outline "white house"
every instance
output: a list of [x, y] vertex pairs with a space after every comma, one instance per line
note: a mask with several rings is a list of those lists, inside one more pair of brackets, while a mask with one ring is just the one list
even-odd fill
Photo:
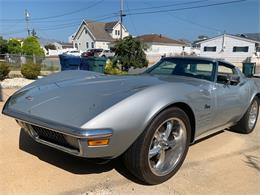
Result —
[[255, 60], [255, 58], [259, 58], [260, 41], [256, 38], [251, 38], [250, 34], [246, 35], [247, 34], [241, 35], [236, 35], [224, 34], [199, 42], [200, 46], [200, 55], [204, 57], [207, 57], [220, 58], [235, 64], [241, 67], [243, 62], [247, 61], [248, 62]]
[[[100, 22], [88, 21], [84, 20], [81, 24], [73, 38], [73, 43], [74, 47], [81, 51], [85, 51], [92, 48], [100, 48], [107, 49], [109, 48], [109, 44], [115, 41], [120, 38], [120, 22], [116, 21], [104, 23], [105, 22]], [[129, 32], [127, 30], [123, 25], [122, 27], [122, 36], [123, 38], [127, 36], [129, 36]]]
[[151, 64], [161, 58], [161, 56], [172, 56], [185, 54], [191, 54], [191, 46], [184, 42], [163, 36], [160, 34], [145, 34], [147, 35], [143, 35], [136, 37], [138, 39], [147, 46], [146, 51], [145, 50], [148, 59]]
[[56, 48], [55, 50], [51, 49], [46, 50], [45, 53], [48, 56], [55, 56], [59, 55], [68, 51], [72, 51], [77, 49], [73, 48], [73, 44], [72, 43], [58, 42], [54, 42], [52, 43]]

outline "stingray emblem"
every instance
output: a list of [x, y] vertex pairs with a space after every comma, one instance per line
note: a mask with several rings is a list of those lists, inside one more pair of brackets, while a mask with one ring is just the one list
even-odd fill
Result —
[[30, 101], [34, 100], [33, 99], [33, 97], [32, 96], [28, 96], [24, 98]]

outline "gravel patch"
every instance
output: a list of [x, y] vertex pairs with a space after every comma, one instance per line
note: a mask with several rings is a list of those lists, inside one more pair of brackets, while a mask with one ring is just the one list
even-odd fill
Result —
[[2, 81], [0, 81], [0, 87], [4, 89], [15, 88], [21, 88], [35, 81], [36, 80], [31, 80], [23, 78], [14, 78], [10, 79], [6, 79]]

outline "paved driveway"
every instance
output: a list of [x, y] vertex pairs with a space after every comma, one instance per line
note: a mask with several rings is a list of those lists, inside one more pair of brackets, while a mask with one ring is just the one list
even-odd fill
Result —
[[[13, 119], [0, 114], [0, 194], [86, 194], [90, 195], [97, 194], [143, 194], [200, 194], [211, 195], [213, 194], [260, 195], [260, 127], [259, 122], [256, 129], [251, 135], [243, 135], [227, 131], [221, 132], [190, 147], [189, 152], [184, 164], [178, 173], [170, 180], [160, 185], [154, 186], [145, 186], [137, 183], [125, 170], [119, 160], [105, 165], [97, 165], [89, 162], [66, 154], [36, 143], [31, 140], [27, 135], [23, 133]], [[4, 98], [13, 92], [12, 90], [4, 90]], [[0, 102], [1, 111], [4, 103]]]

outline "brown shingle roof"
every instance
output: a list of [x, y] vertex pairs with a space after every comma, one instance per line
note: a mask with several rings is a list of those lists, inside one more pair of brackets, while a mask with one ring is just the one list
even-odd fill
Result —
[[114, 22], [109, 22], [105, 24], [105, 29], [113, 29], [114, 27], [118, 22], [119, 21], [112, 21]]
[[114, 40], [106, 30], [106, 25], [108, 26], [112, 26], [112, 23], [115, 23], [113, 22], [106, 23], [102, 22], [86, 21], [85, 22], [85, 23], [97, 41], [106, 41], [110, 42]]
[[186, 45], [185, 43], [180, 41], [169, 38], [161, 35], [155, 34], [147, 34], [145, 35], [144, 35], [136, 37], [138, 39], [142, 42], [148, 43], [147, 42], [159, 43], [170, 44], [182, 45]]

